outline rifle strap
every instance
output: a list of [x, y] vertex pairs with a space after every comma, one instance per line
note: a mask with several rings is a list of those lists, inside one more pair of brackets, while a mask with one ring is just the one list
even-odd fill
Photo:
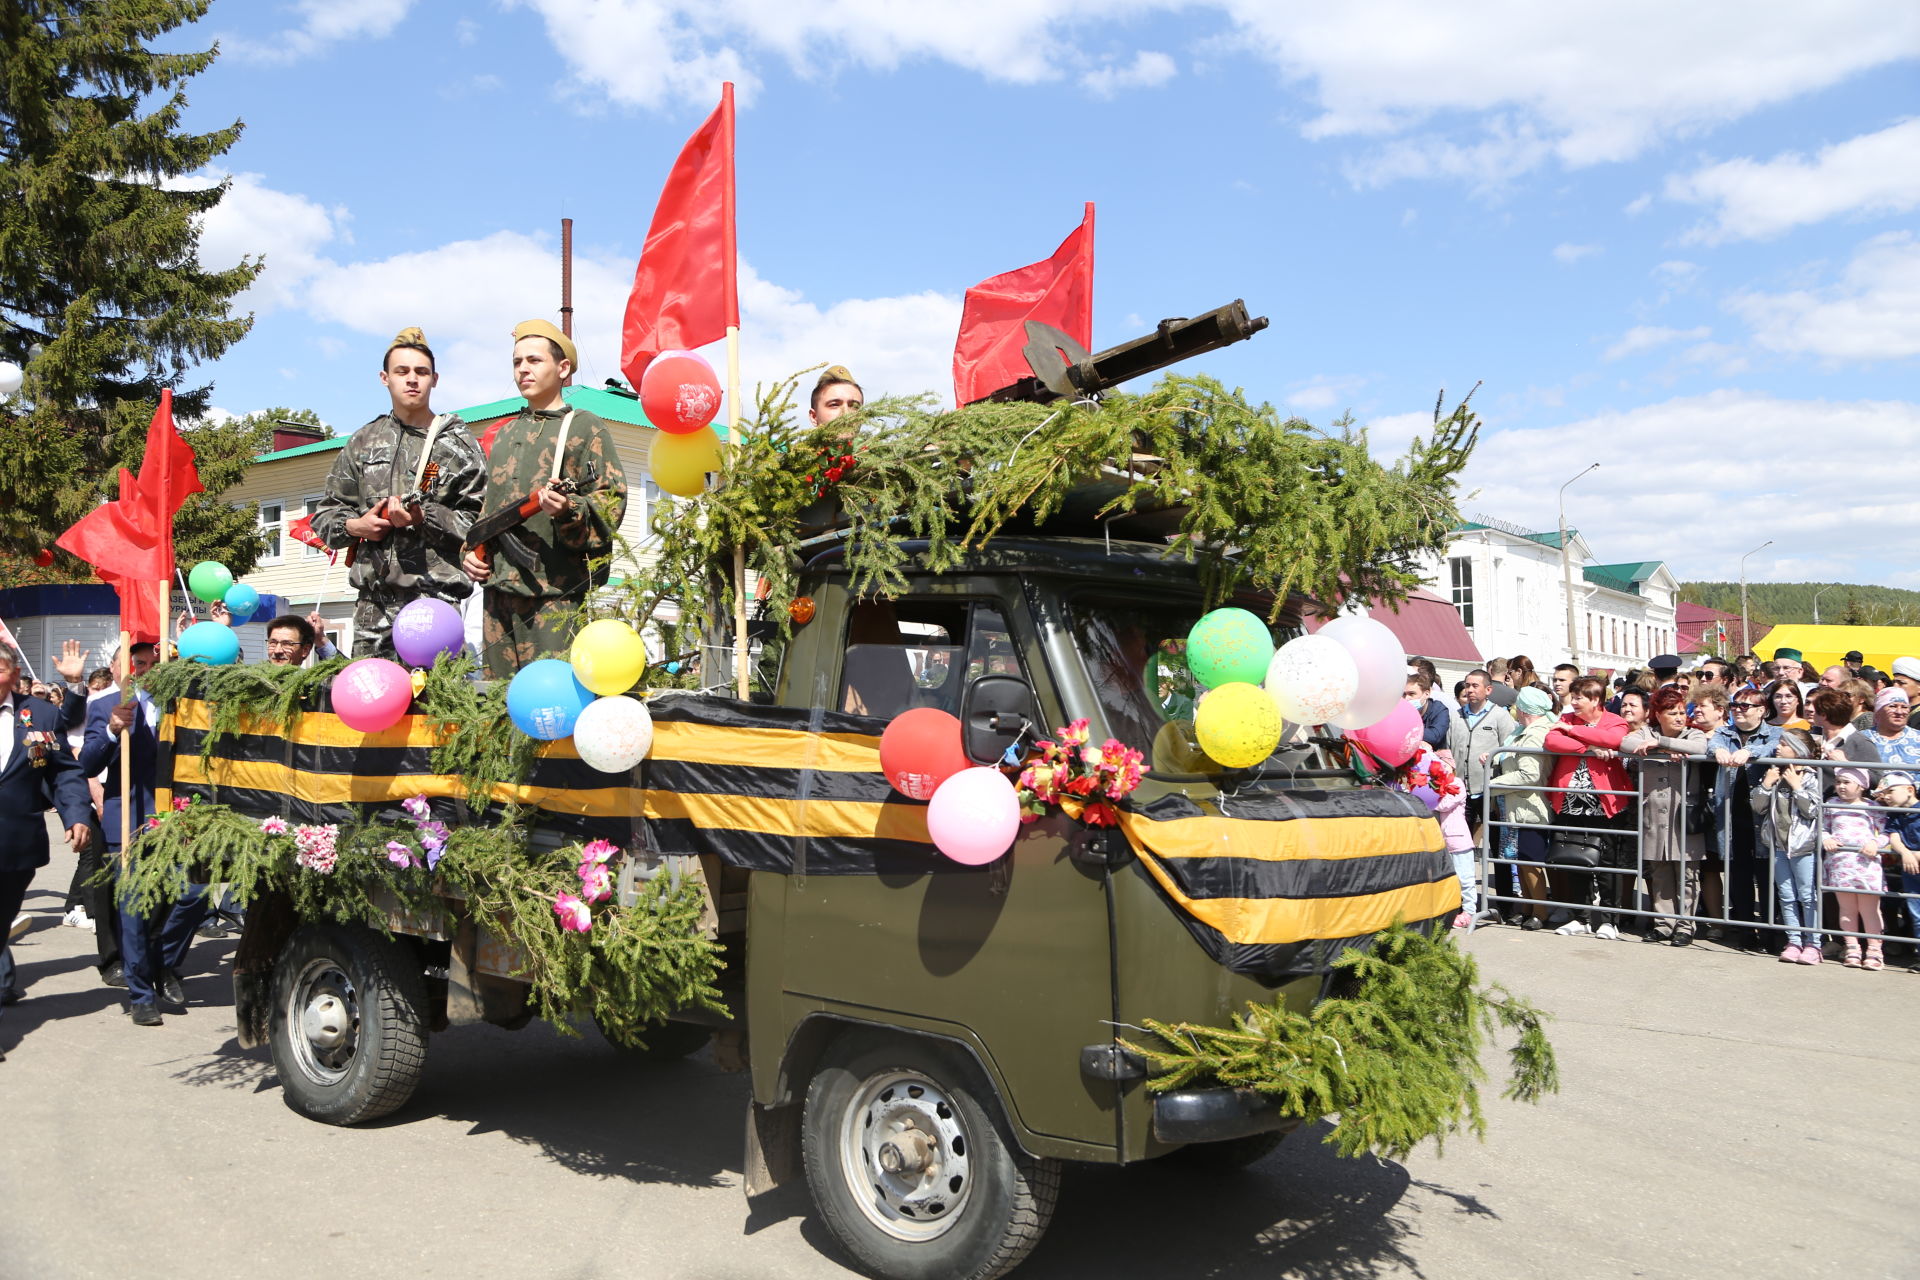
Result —
[[554, 483], [560, 479], [564, 464], [564, 454], [568, 439], [571, 421], [575, 411], [570, 407], [562, 417], [558, 428], [555, 453], [549, 483]]
[[431, 451], [443, 427], [452, 420], [453, 414], [436, 414], [426, 431], [422, 450], [417, 463], [410, 492], [416, 493], [421, 491], [427, 466], [431, 457]]

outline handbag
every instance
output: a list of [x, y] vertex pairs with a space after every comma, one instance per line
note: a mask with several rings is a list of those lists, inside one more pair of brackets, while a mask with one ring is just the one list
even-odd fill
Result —
[[1710, 797], [1703, 795], [1688, 804], [1685, 817], [1687, 835], [1699, 835], [1711, 832], [1714, 825], [1714, 816], [1713, 805]]
[[1554, 831], [1550, 845], [1547, 860], [1551, 865], [1590, 869], [1598, 866], [1602, 839], [1601, 834], [1567, 831]]

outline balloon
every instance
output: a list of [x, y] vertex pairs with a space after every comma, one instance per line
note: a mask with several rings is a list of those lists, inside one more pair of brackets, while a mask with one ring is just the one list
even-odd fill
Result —
[[649, 469], [656, 483], [668, 493], [682, 497], [695, 497], [704, 491], [706, 473], [721, 470], [719, 439], [710, 428], [703, 427], [689, 435], [659, 434], [652, 440], [649, 455]]
[[927, 809], [927, 827], [936, 847], [949, 858], [967, 865], [984, 865], [1004, 855], [1011, 847], [1019, 828], [1020, 809], [1014, 786], [996, 767], [967, 767], [947, 778], [933, 795]]
[[43, 548], [35, 553], [34, 562], [37, 566], [44, 568], [52, 565], [55, 557], [51, 549]]
[[1209, 772], [1207, 757], [1196, 739], [1194, 723], [1190, 720], [1181, 719], [1165, 722], [1156, 733], [1151, 752], [1151, 768], [1155, 774], [1196, 774]]
[[10, 395], [19, 390], [23, 383], [23, 370], [11, 362], [0, 361], [0, 395]]
[[622, 696], [599, 697], [581, 711], [573, 727], [574, 746], [581, 760], [599, 772], [616, 774], [629, 772], [650, 750], [653, 739], [653, 726], [648, 708], [639, 700]]
[[508, 688], [507, 709], [512, 722], [524, 733], [539, 740], [557, 740], [571, 734], [581, 713], [594, 699], [592, 693], [578, 681], [569, 663], [556, 659], [541, 659], [528, 664], [514, 676]]
[[1275, 649], [1268, 629], [1257, 615], [1241, 608], [1223, 608], [1210, 611], [1197, 622], [1188, 635], [1187, 666], [1201, 683], [1213, 688], [1232, 683], [1259, 684], [1266, 674]]
[[1274, 654], [1265, 676], [1265, 687], [1286, 720], [1306, 724], [1321, 724], [1342, 718], [1359, 685], [1359, 670], [1350, 653], [1336, 640], [1314, 635], [1294, 638]]
[[223, 593], [222, 600], [227, 608], [233, 624], [237, 625], [248, 621], [258, 609], [260, 604], [260, 595], [256, 589], [243, 583], [235, 583]]
[[1341, 616], [1323, 626], [1316, 634], [1340, 643], [1353, 658], [1359, 675], [1358, 690], [1348, 704], [1342, 723], [1355, 727], [1364, 727], [1380, 721], [1401, 701], [1405, 685], [1407, 664], [1401, 641], [1385, 624], [1369, 617]]
[[1430, 787], [1424, 785], [1413, 789], [1411, 794], [1418, 799], [1430, 810], [1436, 810], [1440, 801], [1440, 795]]
[[1346, 735], [1388, 766], [1397, 767], [1413, 757], [1422, 745], [1422, 717], [1412, 702], [1403, 699], [1386, 717], [1373, 725], [1347, 731]]
[[891, 720], [882, 734], [879, 750], [881, 768], [891, 785], [900, 793], [916, 800], [930, 800], [947, 779], [972, 766], [963, 748], [961, 723], [956, 716], [937, 708], [919, 707], [903, 712]]
[[642, 374], [639, 390], [642, 408], [648, 421], [663, 432], [681, 434], [696, 432], [713, 421], [720, 407], [721, 389], [717, 374], [704, 358], [687, 352], [663, 352], [652, 360]]
[[333, 712], [348, 727], [363, 733], [376, 733], [391, 727], [407, 714], [413, 695], [410, 673], [394, 661], [381, 658], [365, 658], [350, 663], [335, 676], [330, 689]]
[[1236, 681], [1214, 689], [1200, 702], [1193, 725], [1199, 746], [1213, 761], [1230, 768], [1249, 768], [1265, 760], [1277, 748], [1282, 730], [1282, 717], [1273, 699], [1258, 685]]
[[178, 645], [181, 658], [211, 665], [228, 665], [238, 660], [240, 647], [238, 637], [230, 627], [220, 623], [208, 621], [193, 624], [179, 634]]
[[609, 696], [625, 693], [639, 681], [647, 662], [644, 641], [627, 622], [614, 619], [601, 619], [590, 623], [577, 634], [570, 651], [570, 661], [577, 679], [596, 695]]
[[402, 661], [414, 667], [431, 667], [440, 655], [458, 656], [465, 644], [464, 624], [460, 611], [446, 601], [430, 597], [421, 597], [406, 604], [393, 617], [391, 635], [395, 650]]
[[234, 581], [231, 571], [225, 565], [211, 561], [204, 561], [195, 565], [189, 572], [189, 587], [193, 595], [202, 601], [210, 603], [221, 600]]

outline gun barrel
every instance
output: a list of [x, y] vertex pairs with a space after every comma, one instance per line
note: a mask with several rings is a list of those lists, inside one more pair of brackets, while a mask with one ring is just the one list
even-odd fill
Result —
[[1076, 343], [1049, 327], [1030, 323], [1027, 355], [1036, 372], [982, 398], [989, 401], [1028, 401], [1043, 403], [1073, 395], [1095, 395], [1130, 380], [1251, 337], [1269, 325], [1267, 317], [1251, 317], [1242, 299], [1198, 315], [1164, 320], [1150, 333], [1088, 356]]

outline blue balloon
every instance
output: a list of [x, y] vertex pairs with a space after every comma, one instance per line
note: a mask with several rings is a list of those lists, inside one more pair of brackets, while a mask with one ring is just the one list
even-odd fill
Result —
[[208, 621], [193, 624], [180, 634], [178, 644], [181, 658], [211, 665], [227, 665], [237, 661], [240, 653], [239, 639], [230, 626], [216, 622]]
[[223, 602], [226, 606], [235, 625], [248, 621], [260, 606], [260, 597], [256, 588], [240, 583], [235, 583], [223, 594]]
[[555, 659], [541, 659], [528, 664], [512, 680], [507, 691], [507, 709], [513, 724], [529, 736], [541, 740], [556, 740], [570, 736], [581, 712], [595, 699], [595, 695], [578, 681], [569, 662]]

